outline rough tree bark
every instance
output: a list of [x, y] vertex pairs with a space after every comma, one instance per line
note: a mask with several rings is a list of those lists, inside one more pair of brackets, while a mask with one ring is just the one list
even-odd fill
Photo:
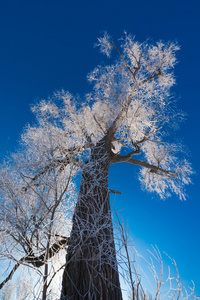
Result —
[[96, 300], [122, 300], [117, 264], [111, 213], [109, 198], [108, 181], [108, 172], [110, 160], [109, 155], [104, 142], [102, 140], [92, 151], [90, 160], [86, 165], [83, 171], [79, 194], [73, 218], [73, 225], [70, 237], [68, 249], [66, 257], [66, 264], [63, 277], [61, 300], [70, 299], [77, 300], [81, 299]]

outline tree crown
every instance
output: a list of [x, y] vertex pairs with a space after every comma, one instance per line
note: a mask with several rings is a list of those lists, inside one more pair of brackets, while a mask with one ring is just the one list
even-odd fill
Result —
[[[88, 79], [93, 85], [92, 91], [85, 96], [83, 100], [77, 99], [68, 92], [62, 91], [55, 93], [53, 97], [47, 101], [43, 100], [32, 107], [33, 112], [37, 115], [38, 125], [34, 127], [28, 127], [21, 138], [26, 145], [37, 145], [35, 156], [38, 160], [43, 152], [48, 151], [51, 155], [51, 162], [59, 166], [73, 163], [78, 169], [83, 168], [84, 162], [88, 161], [91, 149], [97, 145], [100, 140], [105, 139], [110, 158], [110, 163], [127, 162], [141, 166], [140, 181], [147, 190], [156, 192], [163, 198], [170, 195], [170, 190], [177, 194], [181, 199], [185, 199], [184, 185], [190, 183], [190, 176], [192, 172], [190, 165], [185, 159], [181, 160], [182, 146], [178, 143], [163, 142], [172, 127], [176, 127], [179, 122], [184, 119], [184, 114], [176, 110], [175, 102], [171, 95], [170, 90], [175, 83], [173, 69], [176, 63], [175, 53], [180, 47], [175, 43], [165, 43], [161, 41], [156, 43], [139, 43], [130, 35], [126, 34], [120, 41], [120, 48], [115, 44], [107, 34], [97, 40], [101, 51], [109, 57], [115, 49], [116, 55], [111, 65], [99, 65], [88, 75]], [[141, 160], [133, 160], [133, 155], [137, 155]], [[45, 158], [42, 162], [45, 167], [48, 162]]]

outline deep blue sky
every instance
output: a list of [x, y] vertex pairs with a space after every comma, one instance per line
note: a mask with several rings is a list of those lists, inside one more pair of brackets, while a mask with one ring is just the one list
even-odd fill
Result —
[[200, 91], [199, 87], [200, 53], [200, 0], [137, 0], [106, 0], [97, 1], [93, 0], [58, 0], [12, 1], [1, 1], [0, 8], [0, 110], [0, 161], [9, 152], [15, 149], [24, 125], [34, 120], [30, 110], [30, 105], [36, 100], [49, 97], [54, 91], [63, 88], [73, 93], [83, 94], [90, 89], [86, 79], [86, 74], [105, 59], [93, 46], [97, 38], [106, 30], [115, 38], [119, 38], [125, 30], [135, 35], [137, 40], [144, 41], [147, 37], [156, 40], [177, 40], [181, 47], [178, 57], [179, 63], [174, 71], [177, 78], [177, 85], [173, 90], [180, 99], [178, 107], [189, 114], [187, 120], [176, 134], [181, 137], [190, 150], [192, 163], [196, 173], [193, 179], [194, 184], [187, 189], [188, 198], [186, 202], [181, 202], [175, 197], [168, 199], [164, 202], [155, 197], [142, 191], [137, 180], [137, 167], [131, 165], [121, 166], [115, 166], [111, 169], [110, 186], [122, 191], [123, 195], [116, 198], [116, 209], [124, 209], [122, 213], [125, 219], [129, 218], [129, 226], [132, 234], [141, 247], [152, 244], [156, 244], [160, 250], [166, 252], [175, 259], [178, 264], [181, 278], [186, 282], [192, 280], [196, 283], [197, 290], [200, 295], [200, 278], [199, 274], [200, 264], [200, 224], [199, 179], [200, 161], [199, 157], [200, 141]]

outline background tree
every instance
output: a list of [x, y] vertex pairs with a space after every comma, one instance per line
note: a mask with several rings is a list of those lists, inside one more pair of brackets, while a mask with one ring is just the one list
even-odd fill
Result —
[[151, 246], [151, 250], [147, 249], [147, 253], [141, 255], [135, 247], [134, 242], [130, 237], [129, 231], [122, 218], [117, 212], [116, 217], [115, 230], [117, 230], [117, 236], [118, 260], [121, 262], [120, 267], [120, 273], [124, 283], [130, 288], [126, 288], [124, 295], [124, 299], [135, 300], [142, 300], [175, 299], [185, 300], [200, 299], [195, 293], [195, 285], [193, 281], [188, 285], [184, 286], [181, 281], [178, 268], [175, 259], [170, 258], [168, 254], [164, 253], [165, 261], [157, 246]]
[[[0, 208], [0, 230], [1, 234], [0, 239], [1, 243], [0, 254], [0, 258], [4, 260], [4, 264], [11, 262], [15, 264], [8, 276], [4, 279], [0, 285], [0, 290], [11, 279], [17, 269], [22, 266], [25, 266], [35, 270], [39, 275], [32, 279], [36, 287], [35, 292], [38, 297], [42, 293], [42, 299], [46, 299], [48, 289], [52, 283], [52, 279], [56, 274], [60, 265], [52, 267], [51, 259], [67, 245], [68, 239], [65, 235], [69, 235], [70, 223], [73, 206], [74, 186], [71, 180], [75, 169], [72, 164], [66, 168], [62, 173], [53, 166], [49, 170], [45, 169], [45, 164], [51, 163], [51, 153], [54, 141], [52, 134], [46, 123], [40, 130], [45, 132], [45, 143], [38, 137], [37, 142], [32, 143], [31, 138], [26, 135], [22, 138], [23, 147], [20, 151], [5, 162], [0, 171], [0, 193], [1, 197]], [[29, 278], [30, 274], [25, 272], [24, 276]], [[40, 169], [40, 176], [35, 175]], [[26, 147], [27, 138], [29, 138], [29, 142]], [[21, 283], [25, 279], [20, 278]], [[30, 294], [30, 288], [26, 292]], [[25, 287], [23, 287], [23, 292], [25, 291]], [[38, 285], [36, 280], [38, 277]]]
[[[180, 157], [183, 152], [180, 144], [170, 142], [170, 138], [164, 144], [164, 138], [166, 139], [171, 127], [176, 126], [178, 121], [184, 118], [183, 114], [176, 111], [175, 104], [170, 95], [170, 89], [175, 83], [173, 68], [176, 62], [174, 53], [180, 48], [174, 43], [137, 43], [132, 36], [126, 34], [121, 41], [120, 49], [106, 34], [97, 41], [102, 52], [109, 56], [113, 48], [116, 54], [113, 64], [106, 66], [99, 66], [89, 74], [88, 79], [94, 86], [92, 91], [82, 101], [63, 91], [56, 93], [53, 98], [46, 101], [42, 101], [33, 107], [38, 119], [38, 125], [34, 127], [28, 127], [24, 133], [23, 140], [32, 153], [31, 146], [35, 144], [38, 149], [36, 153], [40, 159], [40, 153], [46, 153], [44, 149], [48, 148], [48, 159], [35, 160], [33, 172], [27, 181], [26, 193], [34, 185], [42, 186], [42, 180], [49, 174], [53, 173], [58, 185], [60, 175], [65, 178], [65, 171], [74, 168], [73, 178], [75, 181], [79, 169], [81, 173], [81, 183], [72, 221], [72, 228], [68, 244], [65, 270], [63, 275], [62, 292], [61, 299], [122, 299], [114, 239], [112, 220], [109, 198], [109, 193], [114, 191], [109, 190], [108, 185], [109, 165], [117, 163], [130, 163], [141, 167], [139, 174], [140, 182], [147, 190], [158, 193], [161, 198], [169, 196], [171, 191], [178, 195], [180, 199], [185, 199], [184, 185], [190, 183], [191, 168], [188, 162]], [[51, 133], [51, 143], [48, 139], [47, 128]], [[137, 155], [139, 159], [132, 158]]]

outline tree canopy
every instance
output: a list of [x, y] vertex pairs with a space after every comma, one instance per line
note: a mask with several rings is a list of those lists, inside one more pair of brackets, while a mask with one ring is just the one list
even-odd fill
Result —
[[[103, 38], [99, 38], [97, 45], [104, 54], [111, 57], [111, 52], [115, 50], [113, 64], [97, 66], [88, 76], [88, 80], [93, 84], [93, 90], [82, 98], [73, 96], [68, 92], [62, 91], [55, 93], [51, 99], [41, 101], [31, 108], [39, 121], [35, 127], [28, 127], [21, 138], [26, 145], [36, 144], [38, 148], [34, 155], [39, 158], [44, 151], [48, 150], [52, 155], [50, 165], [48, 160], [43, 160], [43, 166], [40, 172], [54, 165], [67, 165], [72, 162], [80, 170], [89, 157], [91, 149], [104, 137], [111, 145], [113, 156], [109, 163], [126, 162], [141, 166], [139, 178], [142, 184], [147, 190], [157, 192], [161, 198], [169, 196], [171, 190], [181, 198], [185, 200], [184, 185], [190, 183], [191, 166], [182, 156], [186, 152], [179, 142], [171, 142], [168, 136], [172, 128], [177, 128], [179, 122], [185, 118], [184, 113], [176, 109], [176, 102], [170, 91], [175, 82], [173, 71], [176, 61], [175, 54], [179, 47], [176, 43], [165, 43], [161, 41], [157, 43], [144, 42], [139, 44], [132, 36], [126, 34], [120, 41], [120, 48], [116, 45], [106, 33]], [[135, 154], [140, 160], [132, 159]], [[52, 136], [49, 140], [49, 131]]]

